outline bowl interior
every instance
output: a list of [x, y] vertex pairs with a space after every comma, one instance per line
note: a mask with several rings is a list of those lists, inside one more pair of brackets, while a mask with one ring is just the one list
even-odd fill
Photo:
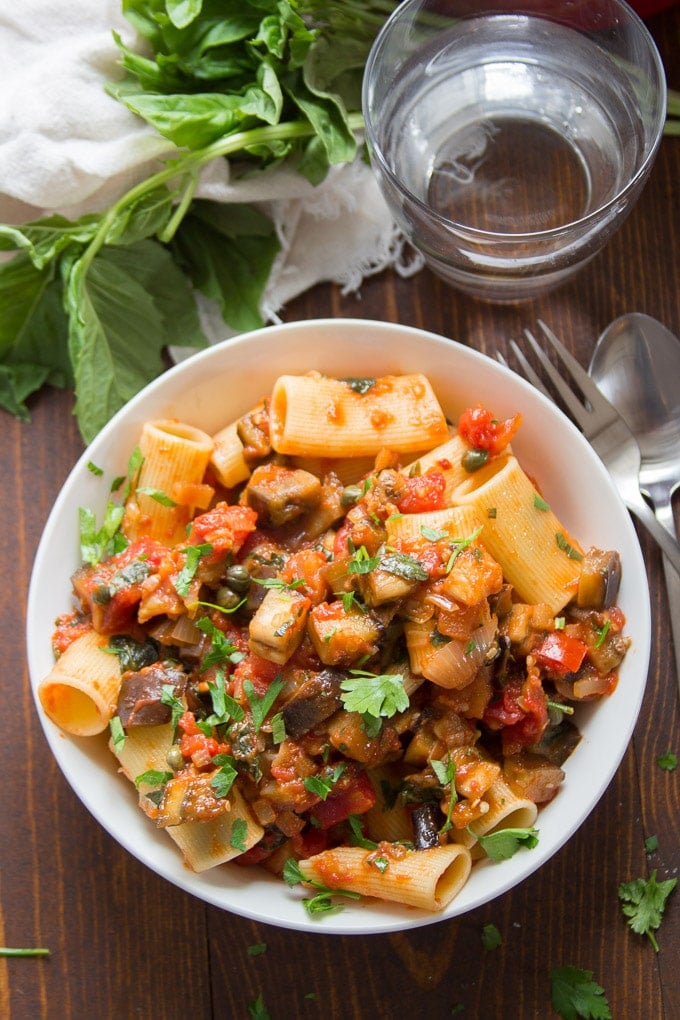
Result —
[[[211, 433], [238, 416], [269, 391], [277, 375], [317, 369], [330, 375], [355, 376], [421, 371], [429, 376], [447, 414], [454, 419], [463, 408], [480, 400], [502, 418], [520, 410], [525, 420], [513, 446], [525, 469], [539, 480], [543, 493], [568, 528], [585, 544], [620, 551], [624, 570], [619, 599], [633, 643], [621, 669], [619, 686], [609, 699], [578, 714], [582, 740], [566, 765], [567, 779], [555, 800], [538, 813], [539, 845], [500, 864], [486, 862], [475, 865], [469, 882], [444, 913], [434, 915], [405, 907], [371, 902], [353, 904], [321, 921], [310, 919], [299, 901], [299, 894], [264, 872], [227, 865], [199, 875], [188, 872], [175, 845], [141, 813], [133, 786], [118, 774], [104, 737], [85, 739], [66, 737], [38, 710], [48, 743], [69, 784], [101, 825], [134, 856], [175, 885], [212, 904], [256, 920], [293, 929], [345, 934], [388, 932], [426, 924], [457, 915], [491, 900], [531, 874], [569, 838], [599, 800], [623, 757], [638, 715], [647, 675], [650, 647], [650, 609], [646, 573], [634, 527], [605, 469], [584, 438], [554, 406], [520, 378], [492, 360], [453, 341], [409, 327], [371, 321], [338, 319], [309, 321], [265, 328], [216, 345], [170, 370], [139, 394], [106, 426], [76, 464], [52, 510], [36, 555], [28, 600], [27, 645], [33, 693], [54, 662], [50, 642], [55, 617], [71, 608], [70, 576], [79, 564], [77, 516], [80, 505], [103, 512], [112, 478], [126, 473], [128, 454], [137, 443], [142, 423], [152, 417], [178, 417]], [[88, 468], [90, 460], [105, 471], [98, 479]]]

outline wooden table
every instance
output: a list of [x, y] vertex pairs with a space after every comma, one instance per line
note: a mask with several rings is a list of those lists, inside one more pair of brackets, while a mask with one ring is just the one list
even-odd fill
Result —
[[[33, 555], [52, 502], [83, 447], [73, 421], [71, 394], [47, 390], [33, 402], [30, 426], [2, 415], [1, 479], [3, 585], [0, 594], [3, 706], [0, 718], [0, 945], [50, 947], [49, 959], [0, 959], [0, 1016], [20, 1020], [47, 1018], [86, 1020], [249, 1018], [249, 1007], [261, 996], [272, 1018], [391, 1018], [419, 1014], [437, 1019], [457, 1015], [484, 1020], [551, 1017], [550, 969], [568, 964], [589, 970], [604, 988], [615, 1019], [680, 1019], [680, 890], [671, 895], [659, 934], [660, 952], [628, 929], [617, 898], [617, 884], [657, 870], [659, 879], [677, 875], [680, 864], [680, 771], [663, 771], [655, 762], [669, 747], [680, 755], [680, 710], [659, 552], [644, 534], [640, 535], [650, 581], [653, 613], [653, 650], [647, 690], [633, 739], [607, 793], [579, 831], [551, 861], [518, 888], [477, 911], [404, 934], [357, 937], [299, 933], [261, 925], [212, 908], [167, 884], [130, 856], [93, 820], [68, 786], [47, 749], [29, 687], [23, 638], [25, 602]], [[320, 286], [289, 305], [287, 320], [331, 316], [365, 317], [407, 323], [451, 337], [492, 355], [538, 316], [549, 322], [585, 365], [601, 328], [626, 310], [650, 312], [680, 334], [680, 139], [666, 138], [642, 199], [620, 232], [579, 278], [559, 291], [523, 307], [489, 307], [459, 296], [426, 270], [408, 280], [388, 271], [367, 280], [358, 295], [342, 296], [336, 286]], [[649, 20], [664, 57], [671, 85], [680, 89], [680, 8], [675, 7]], [[482, 946], [482, 928], [490, 922], [500, 930], [503, 945], [493, 951]], [[647, 855], [644, 840], [656, 834], [659, 850]]]

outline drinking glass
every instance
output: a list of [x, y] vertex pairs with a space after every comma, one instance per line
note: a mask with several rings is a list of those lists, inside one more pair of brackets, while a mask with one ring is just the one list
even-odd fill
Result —
[[648, 29], [627, 3], [615, 0], [404, 0], [385, 23], [368, 56], [363, 87], [363, 108], [369, 154], [383, 194], [401, 230], [435, 272], [456, 287], [479, 298], [502, 302], [528, 300], [564, 282], [600, 250], [632, 209], [651, 170], [663, 130], [666, 108], [666, 83], [660, 56]]

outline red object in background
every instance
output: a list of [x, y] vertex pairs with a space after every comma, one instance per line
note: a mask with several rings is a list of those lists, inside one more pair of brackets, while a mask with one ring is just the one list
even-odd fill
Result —
[[634, 10], [643, 18], [650, 16], [663, 10], [669, 8], [675, 4], [678, 0], [629, 0]]

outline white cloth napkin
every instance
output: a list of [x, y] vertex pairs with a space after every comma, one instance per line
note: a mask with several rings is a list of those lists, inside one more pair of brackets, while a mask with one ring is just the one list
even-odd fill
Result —
[[[0, 223], [20, 223], [55, 211], [73, 219], [86, 212], [99, 211], [162, 165], [159, 161], [173, 153], [172, 144], [103, 90], [106, 82], [120, 77], [119, 52], [111, 34], [115, 29], [130, 46], [137, 42], [133, 28], [121, 14], [122, 0], [24, 0], [0, 5]], [[364, 277], [393, 264], [405, 276], [420, 269], [419, 257], [404, 253], [403, 239], [392, 220], [369, 168], [362, 162], [333, 168], [324, 183], [315, 188], [299, 175], [280, 168], [252, 181], [230, 182], [228, 161], [220, 159], [206, 167], [196, 195], [224, 202], [258, 202], [274, 222], [282, 247], [266, 288], [261, 309], [265, 321], [272, 321], [285, 303], [319, 281], [333, 281], [348, 291], [357, 291]], [[225, 336], [225, 325], [204, 307], [204, 325], [212, 341]]]

